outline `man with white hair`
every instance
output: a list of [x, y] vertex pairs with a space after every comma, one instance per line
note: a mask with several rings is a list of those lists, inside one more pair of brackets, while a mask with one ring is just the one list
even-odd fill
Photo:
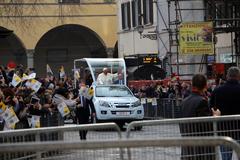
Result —
[[97, 80], [97, 84], [105, 85], [109, 84], [113, 84], [113, 81], [116, 77], [117, 79], [118, 74], [117, 73], [113, 74], [109, 73], [109, 72], [108, 68], [104, 67], [103, 70], [103, 72], [98, 75]]
[[211, 97], [210, 102], [211, 107], [216, 107], [221, 111], [221, 115], [227, 115], [240, 114], [240, 107], [237, 107], [238, 104], [240, 104], [240, 82], [239, 84], [240, 76], [240, 71], [238, 67], [231, 67], [228, 69], [227, 76], [227, 81], [223, 84], [215, 88], [215, 89], [212, 93]]
[[[227, 76], [227, 81], [223, 84], [215, 88], [213, 92], [212, 93], [210, 101], [210, 107], [216, 108], [220, 110], [222, 116], [223, 115], [229, 115], [240, 114], [240, 105], [239, 107], [240, 101], [240, 82], [239, 84], [240, 76], [240, 71], [238, 67], [231, 67], [228, 69]], [[233, 120], [230, 124], [226, 126], [226, 122], [219, 122], [218, 125], [219, 135], [224, 136], [229, 136], [238, 141], [240, 141], [239, 130], [240, 126], [240, 122], [237, 120]], [[222, 160], [231, 160], [232, 158], [232, 152], [231, 148], [221, 147], [222, 156]]]

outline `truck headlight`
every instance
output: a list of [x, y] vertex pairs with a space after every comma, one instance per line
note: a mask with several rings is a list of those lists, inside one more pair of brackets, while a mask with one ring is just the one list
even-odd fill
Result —
[[132, 104], [133, 107], [137, 107], [141, 105], [141, 104], [140, 100], [138, 100]]
[[106, 107], [110, 107], [109, 103], [105, 101], [99, 101], [99, 105], [102, 106]]

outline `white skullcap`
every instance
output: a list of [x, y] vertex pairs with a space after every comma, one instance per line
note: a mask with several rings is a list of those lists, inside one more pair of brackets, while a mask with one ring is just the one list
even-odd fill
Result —
[[109, 69], [105, 67], [104, 66], [103, 71], [107, 70]]

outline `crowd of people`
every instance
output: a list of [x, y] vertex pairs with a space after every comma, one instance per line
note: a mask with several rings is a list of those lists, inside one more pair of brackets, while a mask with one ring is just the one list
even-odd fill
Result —
[[[238, 107], [239, 103], [240, 91], [240, 69], [237, 67], [230, 67], [227, 72], [225, 79], [217, 79], [213, 81], [209, 81], [204, 74], [198, 74], [194, 75], [191, 81], [182, 81], [178, 80], [170, 81], [166, 84], [162, 83], [151, 83], [150, 85], [142, 86], [138, 88], [131, 85], [130, 88], [134, 94], [140, 98], [182, 98], [182, 103], [180, 104], [182, 112], [181, 117], [184, 118], [195, 117], [212, 116], [233, 115], [240, 114], [240, 111]], [[181, 147], [181, 160], [196, 159], [205, 159], [212, 160], [216, 158], [215, 152], [215, 148], [210, 146], [206, 146], [202, 147]], [[208, 122], [206, 125], [202, 123], [197, 123], [193, 125], [186, 123], [188, 124], [180, 124], [180, 131], [183, 136], [213, 136], [213, 128]], [[239, 120], [235, 120], [228, 126], [225, 121], [219, 122], [217, 128], [219, 136], [227, 136], [231, 137], [239, 142], [240, 138], [239, 133]], [[221, 156], [223, 160], [232, 160], [232, 149], [224, 146], [220, 146]]]
[[180, 98], [184, 98], [188, 96], [190, 94], [191, 90], [191, 83], [187, 81], [170, 81], [166, 84], [162, 83], [164, 82], [156, 83], [158, 82], [154, 83], [154, 82], [148, 85], [143, 85], [140, 87], [136, 87], [132, 85], [128, 86], [135, 95], [136, 96], [140, 98]]
[[[9, 62], [6, 67], [1, 66], [0, 69], [0, 122], [1, 130], [18, 129], [38, 127], [43, 127], [63, 125], [64, 124], [64, 120], [70, 116], [77, 123], [88, 123], [89, 118], [90, 114], [90, 109], [94, 115], [94, 109], [93, 105], [89, 105], [88, 101], [80, 97], [78, 92], [80, 87], [74, 88], [73, 80], [65, 75], [62, 77], [55, 77], [51, 74], [46, 74], [46, 77], [42, 78], [35, 76], [31, 77], [32, 73], [34, 73], [33, 69], [24, 68], [22, 65], [17, 65], [13, 62]], [[63, 102], [69, 108], [70, 112], [67, 117], [62, 114], [58, 107]], [[29, 82], [38, 82], [39, 86], [37, 90], [31, 86], [29, 86]], [[4, 114], [7, 110], [11, 110], [12, 115], [8, 114]], [[86, 135], [84, 132], [81, 139], [86, 139]], [[13, 117], [18, 117], [13, 120]], [[18, 77], [19, 81], [15, 78]], [[20, 83], [16, 83], [17, 80]], [[35, 121], [32, 121], [34, 117]], [[88, 104], [89, 106], [91, 109], [88, 108]]]

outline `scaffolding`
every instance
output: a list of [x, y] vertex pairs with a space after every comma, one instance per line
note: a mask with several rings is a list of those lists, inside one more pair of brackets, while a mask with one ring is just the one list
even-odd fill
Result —
[[[168, 60], [169, 70], [170, 74], [176, 73], [180, 76], [191, 76], [196, 72], [188, 73], [183, 73], [184, 67], [196, 68], [197, 66], [199, 72], [205, 72], [207, 75], [207, 69], [210, 64], [210, 66], [214, 63], [216, 63], [216, 44], [217, 40], [216, 35], [223, 33], [231, 33], [231, 45], [232, 63], [236, 57], [236, 64], [239, 65], [240, 61], [239, 57], [240, 57], [240, 0], [167, 0], [168, 6], [168, 25], [166, 28], [169, 34], [169, 50], [166, 56]], [[213, 24], [213, 49], [214, 47], [213, 59], [210, 63], [208, 60], [209, 55], [205, 54], [200, 56], [198, 62], [195, 61], [193, 62], [190, 60], [182, 62], [180, 58], [182, 55], [179, 54], [179, 29], [182, 22], [186, 22], [186, 19], [181, 15], [183, 14], [190, 11], [194, 14], [202, 12], [202, 17], [203, 15], [202, 21], [211, 21]], [[196, 1], [202, 4], [196, 7], [185, 7], [187, 3], [191, 3], [192, 2], [196, 3]], [[162, 20], [166, 22], [162, 17]], [[195, 19], [191, 21], [195, 22]]]

